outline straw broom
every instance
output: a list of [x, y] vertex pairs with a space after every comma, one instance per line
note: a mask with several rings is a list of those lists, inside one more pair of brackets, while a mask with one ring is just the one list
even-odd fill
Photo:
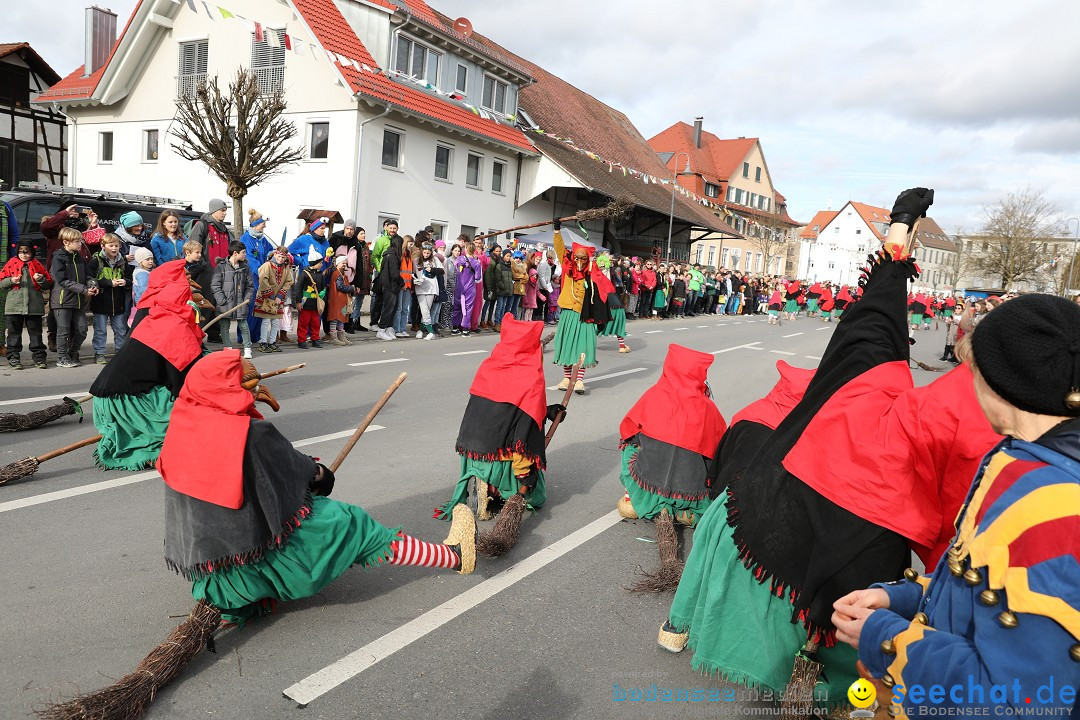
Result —
[[592, 208], [579, 211], [571, 216], [530, 224], [508, 228], [495, 232], [473, 236], [475, 240], [481, 240], [507, 233], [521, 230], [547, 226], [556, 222], [585, 222], [603, 220], [613, 220], [627, 215], [635, 206], [634, 202], [626, 198], [619, 198], [612, 201], [602, 208]]
[[[107, 687], [58, 704], [48, 705], [34, 713], [45, 720], [137, 720], [143, 716], [159, 690], [173, 680], [204, 646], [213, 651], [212, 635], [221, 623], [221, 610], [203, 601], [199, 601], [185, 622], [174, 629], [169, 636], [140, 662], [135, 671]], [[402, 372], [379, 401], [365, 417], [333, 462], [332, 471], [339, 467], [373, 419], [408, 375]]]
[[92, 395], [87, 395], [76, 400], [66, 396], [61, 403], [39, 410], [23, 414], [17, 413], [0, 413], [0, 432], [16, 432], [36, 428], [68, 415], [79, 414], [81, 423], [83, 415], [81, 404], [91, 399]]
[[[518, 492], [505, 502], [491, 531], [478, 537], [476, 545], [476, 553], [488, 556], [500, 556], [510, 549], [518, 540], [521, 525], [526, 509], [525, 495]], [[569, 384], [565, 393], [562, 404], [566, 408], [572, 396], [574, 385], [578, 378], [586, 358], [582, 352], [578, 364], [573, 367]], [[554, 434], [566, 413], [561, 413], [552, 422], [545, 437], [545, 449], [549, 444]]]
[[676, 590], [683, 571], [684, 563], [679, 557], [679, 546], [672, 516], [667, 508], [663, 508], [654, 521], [655, 530], [660, 560], [660, 568], [654, 573], [640, 572], [644, 577], [628, 589], [634, 592], [658, 593]]
[[0, 486], [17, 479], [28, 477], [34, 474], [41, 463], [83, 447], [96, 443], [103, 437], [99, 434], [64, 447], [35, 457], [27, 457], [19, 461], [3, 466], [0, 470]]

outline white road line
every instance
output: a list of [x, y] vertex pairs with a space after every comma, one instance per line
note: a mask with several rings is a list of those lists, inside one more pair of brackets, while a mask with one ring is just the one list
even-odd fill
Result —
[[84, 391], [73, 391], [67, 394], [40, 396], [20, 399], [0, 401], [0, 406], [13, 405], [19, 404], [53, 400], [59, 400], [68, 397], [77, 398], [89, 394], [89, 390]]
[[479, 584], [456, 596], [285, 689], [283, 695], [293, 700], [303, 707], [397, 652], [522, 580], [620, 522], [621, 518], [617, 511], [612, 511]]
[[448, 353], [444, 353], [444, 356], [452, 357], [455, 356], [459, 356], [475, 354], [487, 353], [490, 351], [480, 349], [482, 350], [475, 350], [458, 352]]
[[[603, 375], [591, 376], [586, 375], [585, 381], [589, 382], [593, 382], [621, 376], [640, 372], [648, 370], [646, 368], [635, 368], [623, 371]], [[558, 390], [558, 385], [547, 387], [548, 390]]]
[[[158, 473], [153, 471], [148, 471], [128, 476], [106, 480], [95, 483], [6, 502], [0, 504], [0, 513], [60, 500], [132, 484], [153, 478], [160, 477]], [[298, 448], [323, 442], [351, 436], [355, 429], [350, 429], [334, 433], [305, 439], [294, 442], [293, 446]], [[368, 427], [364, 434], [386, 428], [383, 426], [373, 424]]]
[[707, 328], [709, 326], [705, 325], [697, 325], [699, 326], [695, 326], [699, 329], [703, 328]]
[[831, 329], [832, 328], [827, 327], [823, 327], [821, 328], [817, 328], [817, 331], [823, 331]]
[[679, 331], [691, 329], [688, 327], [680, 327], [678, 328], [674, 328], [675, 331]]
[[760, 351], [765, 349], [764, 348], [758, 347], [757, 348], [756, 344], [750, 346], [746, 349], [756, 350]]
[[662, 333], [665, 331], [663, 330], [652, 330], [650, 331], [646, 331], [645, 334], [649, 334]]
[[803, 332], [799, 332], [797, 333], [790, 334], [788, 335], [784, 335], [783, 338], [789, 338], [797, 336], [804, 334]]
[[391, 363], [407, 361], [409, 360], [406, 358], [391, 358], [387, 359], [354, 363], [349, 363], [348, 366], [355, 367]]
[[761, 341], [756, 341], [756, 342], [745, 344], [711, 352], [710, 354], [716, 355], [726, 353], [734, 350], [743, 349], [762, 349], [753, 346], [759, 345]]
[[815, 356], [804, 356], [808, 359], [815, 360], [821, 360], [821, 357]]
[[779, 350], [772, 350], [769, 352], [776, 354], [778, 354], [790, 356], [793, 356], [797, 353], [783, 351]]

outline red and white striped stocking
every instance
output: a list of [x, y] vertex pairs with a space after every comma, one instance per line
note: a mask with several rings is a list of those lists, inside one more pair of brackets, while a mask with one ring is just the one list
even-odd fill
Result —
[[399, 532], [398, 538], [391, 542], [392, 557], [389, 563], [393, 565], [406, 565], [455, 569], [460, 567], [461, 559], [459, 553], [450, 547], [442, 544], [425, 542]]

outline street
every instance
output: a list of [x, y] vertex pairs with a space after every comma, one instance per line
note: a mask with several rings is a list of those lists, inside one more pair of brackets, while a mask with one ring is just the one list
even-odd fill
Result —
[[[731, 717], [755, 704], [738, 688], [731, 701], [685, 704], [619, 701], [619, 690], [638, 687], [732, 688], [690, 669], [690, 651], [671, 656], [654, 642], [672, 597], [628, 593], [636, 569], [658, 562], [651, 523], [621, 520], [613, 509], [621, 494], [617, 428], [624, 413], [659, 374], [668, 344], [678, 343], [716, 355], [709, 380], [725, 420], [768, 391], [776, 379], [775, 361], [814, 368], [836, 326], [805, 318], [771, 327], [764, 317], [707, 317], [628, 324], [631, 354], [618, 354], [615, 338], [599, 338], [599, 365], [587, 375], [588, 394], [574, 397], [548, 452], [548, 504], [526, 517], [518, 545], [502, 558], [479, 558], [473, 576], [408, 567], [354, 568], [315, 597], [281, 606], [276, 614], [218, 634], [215, 654], [202, 652], [154, 702], [149, 718], [543, 718]], [[5, 671], [0, 678], [0, 718], [22, 718], [44, 703], [99, 688], [127, 673], [185, 617], [193, 604], [189, 584], [164, 565], [162, 484], [155, 472], [100, 472], [85, 448], [42, 464], [36, 475], [0, 488], [0, 530]], [[353, 346], [260, 355], [254, 361], [263, 372], [303, 361], [307, 368], [266, 381], [283, 406], [276, 415], [258, 406], [297, 447], [328, 462], [400, 371], [410, 375], [337, 473], [336, 499], [364, 506], [376, 520], [426, 540], [442, 541], [449, 524], [432, 518], [432, 509], [449, 499], [459, 469], [454, 444], [473, 374], [497, 336], [380, 342], [361, 332]], [[56, 402], [42, 397], [83, 395], [100, 368], [88, 364], [75, 370], [0, 370], [0, 412], [27, 412]], [[68, 417], [32, 431], [3, 435], [0, 466], [95, 435], [87, 402], [87, 420]], [[940, 368], [944, 329], [917, 333], [912, 357]], [[547, 352], [548, 402], [562, 401], [554, 387], [563, 375]], [[916, 385], [926, 384], [941, 375], [913, 369]], [[694, 533], [682, 529], [685, 552]]]

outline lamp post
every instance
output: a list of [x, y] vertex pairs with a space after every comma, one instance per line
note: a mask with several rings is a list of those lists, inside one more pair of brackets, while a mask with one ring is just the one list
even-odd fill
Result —
[[[673, 226], [673, 218], [675, 199], [675, 195], [677, 183], [677, 179], [680, 174], [691, 174], [690, 161], [688, 153], [684, 151], [680, 151], [674, 157], [673, 167], [675, 168], [673, 175], [671, 202], [669, 216], [669, 227], [667, 241], [667, 260], [670, 261], [671, 257], [671, 246]], [[678, 170], [678, 160], [681, 155], [686, 155], [686, 166], [684, 171], [680, 173]]]
[[1078, 249], [1078, 241], [1080, 241], [1080, 218], [1075, 217], [1071, 217], [1066, 220], [1066, 231], [1070, 222], [1077, 221], [1077, 228], [1074, 234], [1074, 243], [1073, 254], [1070, 260], [1069, 279], [1064, 289], [1064, 293], [1067, 297], [1068, 291], [1072, 288], [1074, 267]]

